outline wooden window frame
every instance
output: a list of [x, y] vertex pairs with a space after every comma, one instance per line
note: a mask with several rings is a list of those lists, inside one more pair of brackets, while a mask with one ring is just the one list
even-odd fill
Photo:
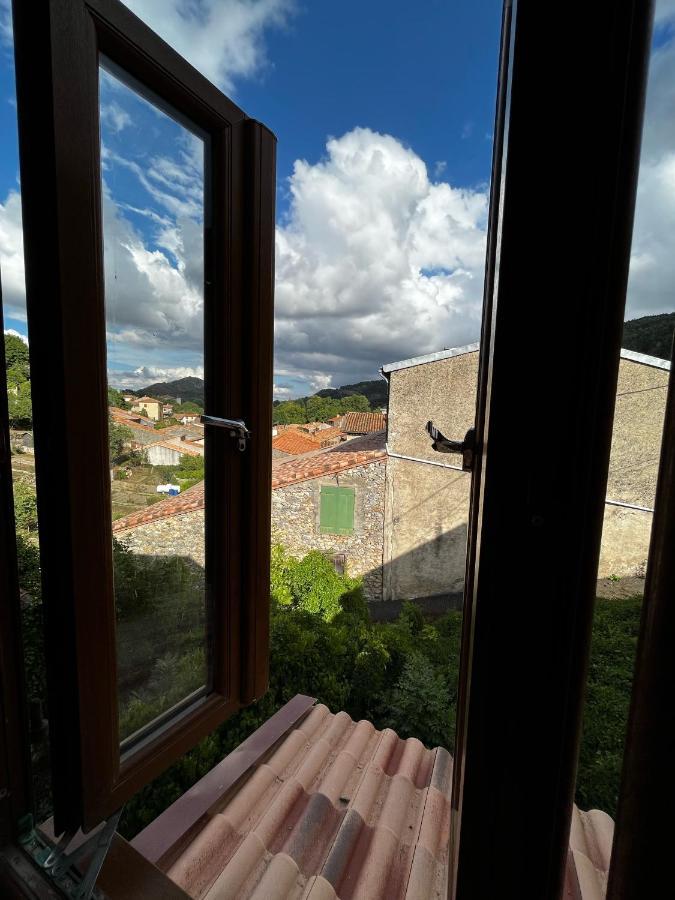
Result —
[[[40, 4], [13, 3], [28, 317], [34, 404], [36, 461], [45, 619], [55, 831], [94, 827], [236, 710], [264, 693], [268, 682], [270, 482], [271, 449], [266, 438], [271, 429], [273, 254], [274, 248], [275, 138], [267, 129], [244, 114], [117, 0], [51, 0]], [[212, 615], [212, 689], [208, 695], [122, 755], [119, 751], [109, 466], [107, 444], [106, 357], [100, 175], [99, 64], [101, 55], [156, 97], [210, 136], [210, 220], [205, 221], [205, 401], [209, 415], [245, 419], [254, 436], [244, 454], [221, 429], [210, 430], [206, 466], [207, 603]]]
[[[476, 415], [477, 450], [471, 490], [453, 789], [449, 897], [458, 900], [496, 896], [560, 900], [565, 872], [607, 480], [629, 261], [653, 10], [650, 0], [599, 0], [573, 15], [553, 15], [550, 6], [528, 0], [505, 0]], [[546, 314], [555, 314], [555, 328], [546, 328]], [[566, 422], [565, 440], [560, 441], [560, 421]], [[506, 675], [513, 690], [505, 695]]]

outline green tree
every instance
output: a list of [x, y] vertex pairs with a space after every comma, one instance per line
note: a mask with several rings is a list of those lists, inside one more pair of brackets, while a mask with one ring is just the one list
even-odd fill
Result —
[[344, 413], [351, 412], [367, 412], [371, 411], [370, 405], [367, 398], [364, 395], [356, 394], [342, 398], [339, 402], [341, 408], [340, 411]]
[[113, 421], [112, 417], [109, 417], [109, 424], [108, 428], [109, 436], [109, 454], [111, 464], [116, 464], [124, 456], [126, 447], [131, 442], [133, 435], [130, 429]]
[[8, 396], [9, 420], [11, 425], [16, 428], [32, 428], [32, 411], [31, 388], [30, 381], [25, 381], [10, 388], [8, 392]]
[[341, 412], [341, 408], [340, 401], [332, 398], [314, 396], [308, 398], [306, 405], [306, 409], [308, 421], [326, 422], [331, 418], [337, 415]]
[[305, 424], [308, 420], [304, 406], [295, 401], [284, 401], [277, 406], [274, 410], [274, 419], [275, 424]]
[[18, 381], [26, 381], [30, 379], [29, 356], [28, 346], [16, 335], [4, 334], [6, 365], [6, 370], [15, 369], [22, 374]]
[[108, 405], [111, 406], [123, 409], [131, 409], [130, 405], [123, 399], [122, 391], [109, 386], [107, 389]]
[[204, 410], [196, 403], [191, 401], [187, 401], [177, 406], [173, 406], [173, 415], [176, 416], [180, 414], [202, 414]]

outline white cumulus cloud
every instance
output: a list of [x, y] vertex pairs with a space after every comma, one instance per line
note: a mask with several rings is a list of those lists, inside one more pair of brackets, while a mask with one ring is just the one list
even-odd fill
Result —
[[276, 368], [315, 387], [342, 384], [372, 377], [383, 363], [467, 342], [479, 332], [488, 192], [431, 182], [424, 161], [394, 137], [358, 127], [344, 136], [328, 140], [325, 158], [314, 164], [297, 160], [289, 184], [291, 198], [288, 218], [277, 228], [276, 339]]
[[0, 275], [2, 279], [2, 298], [5, 318], [25, 320], [25, 286], [21, 198], [18, 190], [10, 190], [4, 203], [0, 203]]
[[[631, 257], [626, 314], [627, 319], [675, 310], [675, 255], [672, 250], [675, 239], [675, 40], [671, 37], [654, 52], [651, 57]], [[675, 0], [657, 4], [656, 12], [657, 24], [675, 20]]]
[[268, 64], [263, 33], [269, 27], [284, 27], [295, 9], [295, 0], [198, 0], [192, 3], [181, 0], [125, 0], [125, 4], [206, 77], [227, 92], [233, 92], [235, 80], [252, 77]]

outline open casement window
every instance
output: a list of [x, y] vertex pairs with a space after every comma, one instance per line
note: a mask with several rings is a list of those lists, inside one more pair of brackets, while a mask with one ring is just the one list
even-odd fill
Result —
[[[250, 119], [116, 0], [56, 0], [38, 4], [15, 3], [14, 19], [29, 326], [48, 665], [50, 733], [56, 831], [96, 825], [232, 713], [266, 691], [268, 673], [270, 462], [275, 139], [265, 127]], [[196, 552], [169, 547], [164, 565], [149, 555], [137, 557], [131, 576], [123, 568], [129, 554], [114, 541], [111, 500], [112, 434], [121, 425], [124, 443], [134, 445], [154, 423], [109, 410], [107, 369], [114, 365], [112, 349], [121, 326], [121, 304], [131, 305], [135, 332], [163, 341], [167, 306], [155, 311], [164, 282], [153, 282], [154, 294], [121, 296], [117, 274], [125, 253], [145, 251], [148, 268], [159, 255], [138, 248], [124, 231], [110, 171], [111, 154], [120, 153], [109, 143], [103, 126], [121, 98], [128, 102], [122, 124], [129, 125], [126, 170], [157, 193], [169, 191], [179, 209], [154, 242], [180, 258], [164, 272], [166, 283], [180, 283], [168, 331], [184, 332], [203, 362], [206, 424], [183, 455], [204, 456], [205, 478], [184, 495], [162, 501], [196, 513]], [[125, 643], [124, 604], [138, 600], [142, 564], [151, 611]], [[167, 661], [163, 682], [147, 686], [144, 667], [163, 652]], [[173, 645], [188, 622], [199, 634], [193, 646]], [[133, 697], [141, 683], [146, 702], [136, 716], [122, 696]], [[130, 660], [125, 654], [141, 641], [148, 656]], [[220, 427], [216, 419], [242, 420], [246, 427]], [[147, 141], [145, 157], [135, 153], [133, 142]], [[158, 171], [143, 171], [151, 158]]]

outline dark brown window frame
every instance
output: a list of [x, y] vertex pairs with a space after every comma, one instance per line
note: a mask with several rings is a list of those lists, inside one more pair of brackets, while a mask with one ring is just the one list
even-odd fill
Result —
[[[50, 731], [56, 831], [93, 827], [241, 706], [264, 693], [268, 679], [270, 466], [274, 199], [275, 138], [265, 127], [250, 119], [116, 0], [54, 0], [39, 4], [13, 3], [27, 293], [46, 632]], [[210, 218], [205, 224], [205, 401], [210, 415], [245, 419], [254, 436], [244, 454], [223, 430], [212, 429], [206, 462], [207, 598], [213, 619], [212, 691], [153, 735], [120, 756], [118, 739], [115, 629], [107, 440], [106, 357], [101, 215], [98, 78], [101, 56], [208, 135], [211, 149]]]
[[[653, 10], [650, 0], [599, 0], [574, 15], [531, 0], [505, 0], [500, 85], [496, 123], [476, 425], [478, 453], [472, 481], [455, 759], [449, 897], [459, 899], [497, 896], [560, 900], [566, 863], [606, 489], [627, 282]], [[556, 324], [548, 342], [547, 317]], [[513, 688], [505, 694], [505, 674]], [[561, 441], [560, 421], [567, 425]]]

